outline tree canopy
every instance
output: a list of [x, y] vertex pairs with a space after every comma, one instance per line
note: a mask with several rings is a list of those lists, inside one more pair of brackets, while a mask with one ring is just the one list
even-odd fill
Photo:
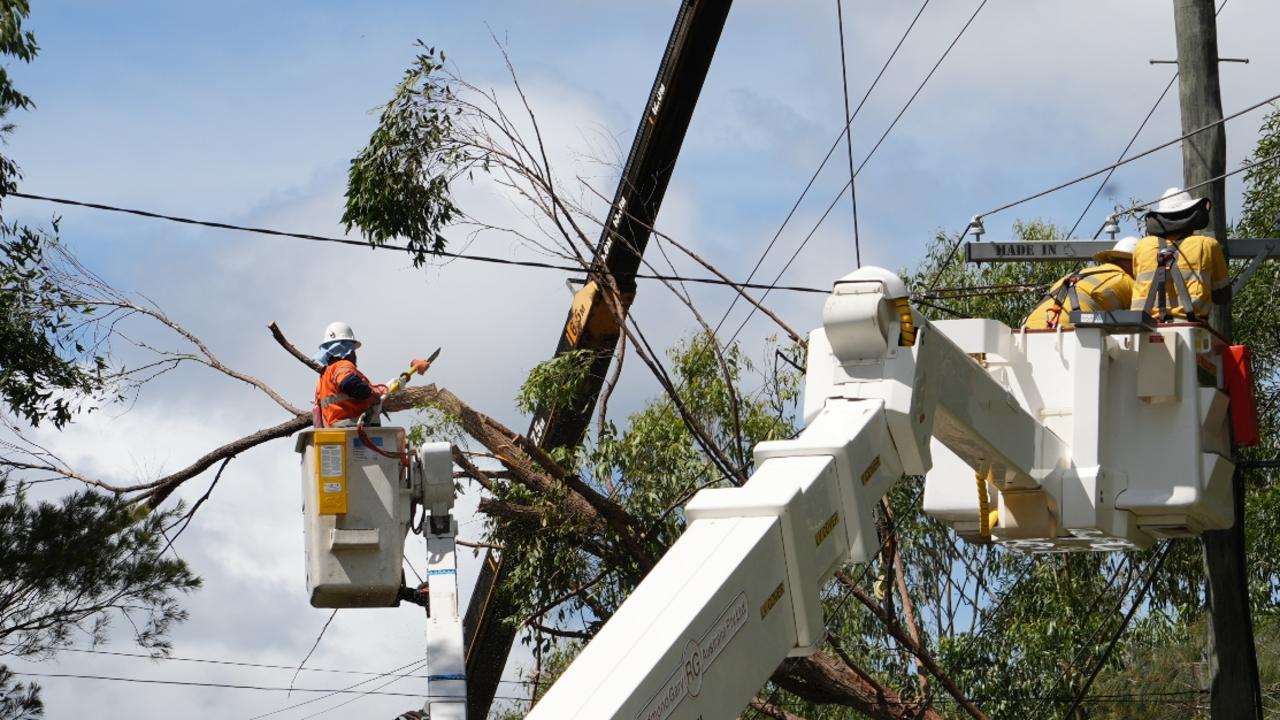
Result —
[[[5, 442], [0, 460], [0, 657], [48, 658], [77, 640], [102, 643], [111, 619], [122, 617], [135, 629], [135, 642], [160, 653], [167, 651], [166, 633], [185, 617], [177, 597], [198, 587], [200, 582], [181, 559], [167, 557], [166, 533], [182, 515], [180, 509], [144, 514], [119, 494], [83, 488], [56, 501], [31, 501], [26, 483], [41, 479], [39, 463], [26, 460], [15, 444]], [[19, 439], [23, 422], [34, 427], [45, 421], [60, 429], [101, 400], [110, 400], [130, 373], [109, 373], [103, 335], [95, 334], [97, 310], [64, 271], [75, 263], [59, 239], [56, 218], [46, 230], [0, 219], [0, 417]], [[39, 51], [33, 34], [22, 27], [30, 11], [26, 0], [0, 1], [0, 54], [29, 63]], [[0, 718], [16, 720], [43, 717], [43, 704], [36, 683], [20, 683], [13, 673], [0, 664]], [[6, 68], [0, 67], [0, 138], [13, 132], [12, 111], [32, 109], [33, 101], [14, 87]], [[7, 157], [0, 155], [0, 196], [14, 190], [21, 178], [19, 168]]]

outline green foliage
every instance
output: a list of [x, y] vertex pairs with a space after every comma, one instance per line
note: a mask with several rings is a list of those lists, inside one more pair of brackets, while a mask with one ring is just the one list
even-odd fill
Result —
[[51, 269], [45, 252], [57, 245], [57, 237], [25, 226], [0, 223], [0, 395], [11, 411], [34, 425], [47, 419], [59, 428], [68, 422], [79, 407], [102, 388], [105, 359], [86, 350], [80, 341], [77, 321], [94, 311], [92, 307], [84, 303], [58, 282]]
[[491, 714], [492, 720], [520, 720], [528, 714], [528, 708], [540, 700], [552, 686], [557, 678], [566, 670], [583, 646], [581, 642], [576, 641], [549, 648], [540, 658], [540, 669], [531, 669], [521, 673], [521, 681], [530, 692], [531, 701], [518, 701]]
[[357, 225], [365, 238], [377, 246], [400, 236], [406, 239], [416, 267], [424, 262], [429, 253], [443, 251], [447, 243], [440, 231], [460, 214], [450, 194], [449, 182], [464, 167], [466, 158], [453, 136], [454, 92], [447, 77], [442, 74], [446, 56], [418, 40], [417, 46], [422, 50], [395, 89], [392, 99], [382, 110], [378, 124], [367, 145], [350, 163], [346, 206], [342, 219], [347, 231]]
[[[47, 418], [59, 427], [67, 423], [83, 398], [102, 388], [103, 358], [91, 355], [77, 342], [75, 318], [92, 310], [53, 279], [45, 253], [57, 244], [57, 222], [53, 224], [52, 233], [0, 220], [0, 397], [13, 413], [35, 425]], [[28, 63], [38, 51], [33, 35], [21, 27], [30, 9], [26, 0], [6, 0], [0, 3], [0, 52]], [[5, 68], [0, 70], [0, 138], [10, 133], [14, 126], [6, 120], [11, 110], [32, 108], [32, 101], [14, 87]], [[0, 195], [15, 189], [21, 173], [10, 159], [0, 155]]]
[[[164, 558], [163, 527], [175, 519], [177, 510], [137, 519], [132, 507], [117, 497], [84, 490], [54, 502], [30, 503], [22, 486], [13, 487], [0, 476], [0, 655], [45, 658], [68, 646], [77, 635], [101, 642], [112, 617], [123, 616], [134, 629], [138, 644], [166, 652], [166, 633], [186, 616], [177, 603], [176, 595], [196, 589], [200, 583], [181, 560]], [[92, 337], [89, 320], [95, 309], [76, 295], [61, 273], [60, 261], [66, 258], [59, 242], [57, 221], [46, 231], [0, 220], [0, 399], [8, 412], [34, 426], [46, 420], [61, 428], [105, 389], [105, 359], [97, 353], [102, 338]], [[21, 28], [30, 8], [26, 0], [0, 0], [0, 53], [28, 63], [38, 51], [33, 34]], [[43, 717], [43, 707], [36, 684], [16, 684], [11, 673], [0, 666], [0, 716], [6, 720]], [[0, 138], [13, 131], [9, 112], [33, 107], [31, 99], [14, 88], [6, 68], [0, 68]], [[9, 158], [0, 156], [0, 195], [15, 189], [21, 173]]]
[[[1275, 311], [1276, 298], [1280, 296], [1280, 262], [1272, 260], [1262, 264], [1243, 290], [1233, 298], [1233, 328], [1236, 341], [1247, 345], [1251, 351], [1262, 442], [1244, 453], [1244, 458], [1265, 460], [1280, 457], [1280, 342], [1280, 319]], [[1280, 607], [1280, 490], [1276, 470], [1246, 470], [1247, 543], [1249, 560], [1251, 600], [1254, 610], [1274, 614]], [[1242, 212], [1233, 234], [1240, 237], [1276, 237], [1276, 223], [1280, 215], [1280, 169], [1274, 161], [1255, 165], [1246, 174]], [[1280, 153], [1280, 109], [1275, 109], [1264, 118], [1252, 159], [1256, 160]], [[1237, 261], [1234, 270], [1238, 272], [1244, 261]]]
[[[80, 638], [94, 644], [103, 641], [113, 615], [124, 617], [134, 631], [136, 643], [162, 653], [168, 651], [167, 632], [187, 615], [178, 605], [177, 595], [199, 588], [200, 582], [181, 559], [164, 557], [167, 544], [162, 530], [176, 520], [182, 508], [137, 519], [135, 508], [121, 499], [84, 489], [55, 502], [30, 503], [23, 488], [0, 481], [0, 655], [45, 659]], [[18, 685], [0, 665], [0, 718], [7, 720], [43, 717], [43, 707], [36, 684]]]
[[464, 442], [465, 433], [457, 417], [435, 406], [427, 406], [419, 409], [421, 419], [413, 424], [409, 431], [409, 444], [414, 447], [419, 447], [428, 442], [448, 442], [457, 446]]
[[135, 640], [144, 647], [167, 650], [166, 632], [186, 616], [176, 602], [176, 595], [199, 588], [200, 582], [181, 560], [164, 556], [167, 543], [161, 531], [176, 519], [181, 509], [150, 514], [139, 520], [133, 506], [118, 498], [85, 489], [54, 502], [30, 503], [22, 486], [15, 489], [0, 482], [0, 615], [0, 655], [44, 656], [69, 645], [78, 633], [95, 642], [102, 641], [113, 612], [125, 617], [135, 631]]
[[[926, 293], [926, 301], [916, 303], [918, 311], [933, 319], [946, 319], [957, 316], [990, 318], [999, 320], [1012, 327], [1020, 326], [1027, 315], [1040, 301], [1052, 283], [1082, 266], [1071, 262], [1051, 263], [994, 263], [981, 266], [955, 261], [943, 266], [942, 261], [949, 256], [957, 240], [939, 233], [927, 249], [925, 259], [914, 272], [905, 270], [901, 273], [913, 293]], [[1014, 223], [1014, 235], [1018, 242], [1046, 242], [1064, 240], [1064, 231], [1048, 223], [1033, 221]], [[989, 292], [973, 293], [974, 287], [993, 287]]]
[[34, 720], [43, 717], [43, 703], [40, 697], [39, 687], [33, 683], [26, 684], [18, 683], [14, 678], [13, 673], [3, 666], [0, 666], [0, 720]]
[[[641, 530], [647, 552], [658, 557], [685, 527], [679, 509], [697, 489], [731, 484], [698, 445], [670, 398], [663, 394], [629, 417], [623, 429], [610, 421], [593, 441], [575, 451], [573, 467], [582, 480], [620, 504]], [[592, 591], [550, 610], [547, 622], [581, 617], [591, 631], [609, 617], [642, 576], [642, 571], [605, 528], [576, 528], [561, 496], [536, 495], [516, 483], [500, 482], [495, 493], [500, 501], [533, 506], [543, 512], [541, 523], [535, 527], [496, 522], [489, 527], [490, 539], [506, 548], [504, 557], [513, 562], [512, 580], [521, 590], [516, 621], [536, 617], [558, 597], [590, 582]], [[688, 339], [670, 352], [669, 370], [685, 408], [726, 449], [739, 448], [747, 463], [750, 459], [749, 447], [762, 440], [788, 437], [794, 433], [794, 407], [799, 388], [799, 375], [787, 365], [781, 363], [753, 394], [742, 394], [743, 377], [759, 371], [735, 346], [717, 355], [714, 343], [704, 335]], [[544, 364], [530, 376], [522, 392], [524, 408], [565, 396], [566, 376], [582, 372], [587, 363], [580, 359], [565, 361], [571, 370]], [[585, 531], [596, 545], [584, 549], [578, 541]], [[736, 405], [730, 396], [730, 387], [740, 393]]]
[[594, 350], [580, 349], [567, 352], [540, 363], [529, 373], [516, 398], [516, 405], [523, 413], [532, 414], [539, 407], [552, 411], [571, 410], [576, 397], [577, 389], [588, 375], [595, 356]]

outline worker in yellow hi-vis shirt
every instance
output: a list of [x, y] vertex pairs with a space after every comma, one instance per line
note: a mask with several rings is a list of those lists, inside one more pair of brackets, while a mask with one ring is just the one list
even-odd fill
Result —
[[1130, 307], [1135, 310], [1143, 310], [1163, 323], [1178, 320], [1207, 321], [1213, 304], [1226, 302], [1231, 297], [1227, 263], [1221, 245], [1213, 238], [1193, 233], [1209, 224], [1210, 199], [1194, 199], [1186, 192], [1175, 187], [1167, 190], [1155, 209], [1147, 213], [1145, 220], [1148, 236], [1138, 242], [1134, 255], [1135, 284]]
[[1132, 253], [1139, 240], [1134, 237], [1126, 237], [1116, 243], [1113, 248], [1095, 254], [1094, 258], [1099, 264], [1072, 273], [1056, 282], [1038, 306], [1028, 316], [1022, 325], [1030, 329], [1072, 328], [1069, 315], [1072, 311], [1101, 312], [1129, 309], [1133, 284]]

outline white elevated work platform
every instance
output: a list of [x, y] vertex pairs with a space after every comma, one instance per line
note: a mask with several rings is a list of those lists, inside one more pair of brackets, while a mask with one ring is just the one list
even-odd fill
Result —
[[295, 447], [302, 456], [302, 488], [308, 589], [312, 606], [326, 608], [396, 607], [403, 598], [419, 602], [422, 592], [405, 587], [403, 570], [405, 538], [412, 525], [414, 502], [423, 506], [421, 533], [426, 544], [426, 586], [429, 608], [426, 619], [427, 701], [422, 710], [433, 720], [466, 720], [466, 678], [462, 620], [459, 613], [456, 547], [457, 523], [451, 514], [455, 498], [451, 448], [448, 443], [429, 443], [416, 450], [407, 447], [404, 428], [394, 427], [314, 429], [300, 432]]
[[313, 429], [298, 433], [295, 449], [302, 455], [302, 487], [307, 582], [312, 606], [328, 608], [382, 607], [396, 606], [403, 569], [404, 541], [409, 528], [412, 490], [407, 466], [395, 458], [378, 454], [373, 448], [396, 453], [405, 453], [405, 431], [396, 427], [369, 427], [364, 430], [373, 447], [361, 440], [355, 428]]
[[[1097, 327], [1037, 331], [1011, 329], [993, 320], [937, 321], [932, 325], [974, 358], [1023, 407], [1066, 442], [1070, 452], [1067, 471], [1045, 477], [1039, 495], [1028, 497], [996, 478], [986, 486], [991, 507], [1000, 509], [990, 535], [998, 542], [1017, 549], [1036, 551], [1118, 550], [1149, 546], [1156, 538], [1185, 537], [1233, 525], [1228, 398], [1220, 389], [1224, 341], [1207, 327], [1187, 323], [1163, 325], [1150, 332], [1109, 332]], [[924, 511], [972, 538], [979, 532], [979, 499], [975, 485], [975, 469], [936, 439], [931, 444], [934, 463], [926, 478]], [[1029, 526], [1018, 521], [1020, 513], [1035, 520]]]
[[1168, 326], [1155, 332], [1094, 328], [1058, 333], [1022, 333], [990, 321], [930, 323], [911, 310], [903, 282], [890, 271], [865, 267], [837, 282], [823, 310], [824, 326], [810, 335], [804, 409], [806, 429], [794, 440], [761, 443], [755, 450], [756, 471], [741, 488], [702, 490], [686, 506], [686, 531], [530, 713], [530, 719], [703, 720], [736, 717], [785, 657], [811, 655], [826, 636], [820, 590], [842, 563], [869, 560], [880, 548], [873, 512], [881, 496], [903, 476], [926, 476], [926, 510], [965, 535], [1026, 551], [1109, 550], [1145, 546], [1155, 537], [1180, 536], [1231, 526], [1226, 398], [1216, 387], [1215, 362], [1222, 343], [1200, 326]]

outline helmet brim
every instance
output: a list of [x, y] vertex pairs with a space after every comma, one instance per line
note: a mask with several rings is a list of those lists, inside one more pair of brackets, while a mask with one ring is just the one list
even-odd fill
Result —
[[1148, 213], [1163, 216], [1174, 216], [1186, 213], [1198, 208], [1202, 203], [1207, 210], [1212, 208], [1212, 201], [1208, 198], [1201, 198], [1167, 207], [1161, 207], [1158, 205]]
[[337, 343], [352, 343], [353, 349], [358, 349], [363, 346], [360, 341], [352, 339], [337, 339], [333, 340], [328, 340], [320, 344], [318, 349], [322, 350], [326, 350], [334, 344]]
[[1102, 262], [1118, 260], [1132, 260], [1132, 254], [1127, 252], [1110, 249], [1096, 253], [1092, 256], [1093, 260]]

